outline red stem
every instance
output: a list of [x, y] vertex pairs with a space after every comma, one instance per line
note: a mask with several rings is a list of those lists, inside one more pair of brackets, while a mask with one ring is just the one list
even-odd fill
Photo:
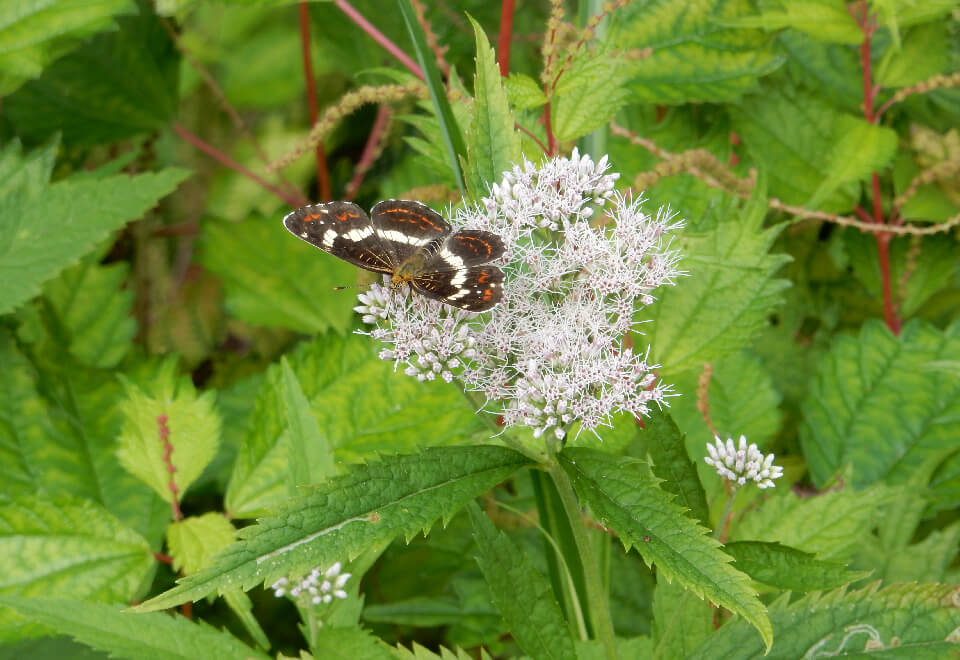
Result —
[[[318, 121], [319, 111], [311, 54], [308, 2], [299, 2], [299, 18], [303, 65], [306, 84], [306, 91], [311, 125], [315, 125]], [[321, 202], [330, 201], [331, 197], [329, 174], [323, 145], [321, 141], [316, 147], [317, 177], [318, 192]]]
[[420, 67], [394, 43], [376, 28], [345, 0], [335, 0], [335, 5], [342, 11], [372, 38], [391, 54], [421, 80], [426, 80]]
[[304, 206], [309, 202], [300, 195], [285, 191], [266, 181], [256, 174], [249, 170], [187, 130], [179, 124], [173, 124], [173, 129], [180, 137], [225, 166], [255, 182], [265, 189], [273, 193], [293, 207]]
[[529, 137], [540, 147], [544, 154], [548, 153], [547, 147], [539, 140], [535, 134], [518, 123], [514, 126], [523, 132]]
[[502, 0], [501, 6], [500, 29], [498, 43], [498, 56], [501, 76], [506, 77], [509, 72], [509, 66], [511, 50], [513, 24], [514, 6], [514, 0]]
[[555, 156], [558, 148], [557, 143], [552, 131], [551, 118], [551, 104], [549, 101], [544, 107], [543, 117], [542, 117], [545, 127], [547, 142], [547, 150], [546, 154], [549, 158]]
[[167, 415], [161, 414], [157, 418], [160, 439], [163, 443], [164, 451], [163, 460], [170, 478], [168, 484], [168, 488], [172, 494], [171, 508], [174, 520], [179, 521], [183, 519], [183, 516], [179, 506], [179, 490], [176, 484], [173, 476], [176, 471], [176, 468], [172, 461], [173, 446], [169, 441], [170, 430], [167, 425], [168, 419]]
[[362, 183], [366, 173], [370, 168], [376, 155], [378, 147], [388, 124], [391, 114], [391, 110], [388, 104], [381, 104], [365, 145], [360, 159], [355, 168], [353, 176], [346, 189], [345, 199], [349, 202], [353, 200]]

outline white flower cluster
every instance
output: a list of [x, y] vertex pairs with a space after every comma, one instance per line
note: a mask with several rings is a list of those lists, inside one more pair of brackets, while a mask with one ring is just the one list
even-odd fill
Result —
[[529, 162], [506, 173], [479, 207], [458, 210], [452, 222], [457, 228], [480, 229], [499, 234], [507, 248], [499, 263], [506, 275], [503, 301], [487, 314], [477, 315], [379, 285], [360, 295], [361, 305], [356, 308], [373, 328], [367, 333], [389, 345], [379, 356], [406, 365], [405, 372], [422, 380], [459, 380], [465, 389], [485, 395], [489, 410], [501, 414], [505, 426], [527, 426], [537, 438], [549, 434], [561, 440], [571, 427], [595, 432], [619, 412], [646, 416], [651, 402], [662, 405], [670, 387], [659, 384], [645, 353], [635, 354], [624, 338], [636, 325], [636, 310], [655, 301], [652, 292], [659, 286], [674, 283], [679, 255], [670, 249], [667, 233], [682, 225], [662, 210], [653, 216], [642, 212], [642, 199], [625, 198], [613, 189], [619, 175], [609, 173], [606, 156], [597, 162], [574, 151], [571, 156], [554, 158], [537, 167]]
[[289, 594], [293, 599], [308, 598], [312, 604], [330, 604], [334, 598], [345, 599], [349, 596], [343, 588], [353, 574], [347, 573], [340, 574], [342, 567], [341, 562], [336, 562], [323, 573], [319, 567], [315, 569], [293, 587], [288, 589], [290, 583], [287, 577], [280, 578], [271, 586], [277, 598]]
[[775, 487], [773, 480], [782, 476], [783, 472], [782, 468], [773, 464], [775, 454], [762, 455], [756, 444], [747, 444], [746, 436], [741, 435], [739, 439], [739, 448], [735, 447], [733, 439], [728, 438], [725, 444], [720, 438], [715, 436], [715, 445], [707, 444], [707, 449], [710, 455], [704, 458], [705, 462], [715, 468], [720, 476], [741, 486], [749, 480], [755, 481], [760, 489]]

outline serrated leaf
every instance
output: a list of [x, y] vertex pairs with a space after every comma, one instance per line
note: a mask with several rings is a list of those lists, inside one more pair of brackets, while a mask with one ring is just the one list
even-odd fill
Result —
[[816, 560], [813, 555], [776, 542], [741, 541], [726, 544], [723, 549], [734, 558], [737, 567], [757, 581], [780, 589], [802, 592], [835, 588], [861, 579], [869, 575], [869, 571], [848, 571], [843, 563]]
[[896, 132], [891, 129], [873, 124], [858, 118], [844, 115], [839, 118], [834, 127], [834, 137], [830, 151], [827, 153], [823, 180], [805, 205], [812, 208], [818, 207], [843, 185], [864, 179], [874, 172], [881, 172], [891, 162], [896, 151], [898, 138]]
[[647, 450], [653, 462], [652, 471], [659, 477], [664, 480], [661, 486], [664, 490], [677, 496], [676, 502], [687, 508], [691, 517], [705, 524], [709, 524], [709, 514], [705, 494], [700, 482], [696, 468], [687, 454], [683, 435], [669, 414], [665, 412], [644, 418], [646, 429]]
[[476, 74], [474, 80], [474, 99], [472, 109], [473, 116], [467, 136], [466, 147], [469, 166], [465, 174], [468, 189], [475, 200], [487, 194], [491, 185], [501, 179], [503, 172], [511, 169], [520, 159], [520, 140], [507, 99], [494, 53], [480, 25], [468, 15], [474, 30], [476, 49]]
[[[399, 645], [393, 650], [393, 657], [403, 660], [472, 660], [474, 656], [458, 647], [452, 650], [442, 646], [439, 649], [439, 654], [433, 652], [414, 641], [409, 649], [403, 646]], [[479, 651], [481, 660], [490, 660], [490, 656], [485, 648], [480, 647]]]
[[858, 53], [846, 46], [820, 42], [811, 37], [792, 31], [786, 31], [778, 35], [777, 42], [787, 57], [786, 70], [790, 73], [792, 78], [801, 82], [809, 89], [815, 89], [840, 109], [855, 114], [859, 112], [863, 99], [862, 75]]
[[671, 375], [687, 370], [701, 371], [704, 362], [711, 362], [737, 352], [749, 343], [765, 323], [768, 314], [782, 299], [781, 293], [789, 281], [773, 277], [789, 259], [786, 255], [768, 253], [780, 229], [776, 227], [763, 229], [766, 207], [762, 199], [754, 198], [742, 208], [737, 200], [728, 200], [726, 204], [711, 207], [702, 219], [688, 218], [688, 226], [673, 244], [683, 256], [680, 267], [689, 273], [689, 277], [680, 278], [676, 286], [660, 288], [657, 293], [659, 298], [654, 305], [643, 310], [641, 317], [653, 319], [652, 323], [643, 326], [644, 337], [635, 339], [636, 346], [649, 343], [655, 362], [663, 365], [662, 373], [669, 383]]
[[655, 564], [659, 574], [670, 580], [675, 580], [697, 595], [703, 597], [744, 617], [756, 628], [768, 648], [772, 642], [772, 633], [765, 609], [750, 585], [748, 578], [730, 565], [730, 557], [722, 552], [719, 542], [707, 535], [707, 530], [688, 517], [672, 496], [664, 491], [639, 461], [611, 456], [595, 450], [583, 449], [567, 449], [560, 456], [562, 466], [570, 475], [578, 494], [600, 520], [615, 531], [626, 549], [635, 548], [648, 564]]
[[245, 658], [269, 660], [269, 656], [245, 645], [226, 631], [215, 629], [202, 621], [197, 623], [178, 615], [171, 616], [163, 613], [137, 614], [123, 613], [119, 607], [77, 600], [38, 598], [22, 598], [0, 595], [0, 604], [13, 608], [23, 615], [52, 628], [61, 634], [69, 635], [89, 646], [109, 652], [114, 657], [132, 660], [194, 660], [201, 657], [222, 658]]
[[59, 134], [54, 134], [45, 145], [34, 150], [26, 155], [22, 155], [22, 146], [19, 139], [10, 140], [0, 151], [0, 194], [9, 194], [16, 190], [23, 190], [30, 194], [36, 193], [43, 189], [49, 181], [55, 162], [60, 143]]
[[105, 368], [116, 366], [130, 350], [137, 327], [136, 320], [132, 317], [133, 293], [123, 288], [129, 273], [129, 265], [124, 262], [100, 265], [94, 259], [86, 258], [78, 264], [67, 269], [44, 286], [44, 294], [57, 315], [69, 341], [69, 351], [82, 362], [91, 366]]
[[[77, 598], [89, 601], [128, 602], [155, 565], [150, 546], [139, 534], [126, 527], [105, 509], [88, 500], [63, 496], [47, 498], [24, 496], [0, 502], [0, 555], [3, 559], [3, 567], [0, 571], [0, 594], [9, 595], [38, 596], [60, 591], [71, 593]], [[22, 619], [0, 608], [0, 637], [36, 636], [35, 626], [25, 625]]]
[[523, 550], [516, 545], [502, 532], [498, 532], [475, 503], [467, 507], [474, 527], [474, 535], [479, 553], [476, 559], [493, 595], [493, 601], [504, 618], [513, 637], [524, 652], [535, 658], [575, 658], [573, 640], [548, 580], [534, 566]]
[[908, 323], [897, 338], [879, 321], [867, 321], [858, 337], [842, 335], [836, 338], [830, 351], [822, 360], [804, 405], [801, 440], [815, 484], [821, 485], [846, 464], [854, 465], [851, 486], [864, 487], [882, 480], [892, 484], [905, 482], [914, 471], [931, 461], [934, 465], [956, 450], [956, 439], [960, 433], [960, 375], [956, 371], [937, 367], [935, 361], [960, 354], [960, 325], [955, 324], [943, 332], [918, 320]]
[[832, 2], [816, 1], [791, 1], [785, 2], [775, 9], [769, 7], [757, 16], [744, 16], [725, 23], [729, 25], [746, 28], [758, 28], [766, 30], [778, 30], [786, 28], [792, 28], [823, 42], [840, 44], [859, 45], [865, 37], [842, 0], [833, 0]]
[[491, 446], [430, 448], [418, 454], [385, 458], [382, 462], [352, 467], [351, 471], [316, 488], [312, 494], [291, 500], [276, 513], [239, 532], [242, 539], [225, 550], [214, 565], [182, 581], [177, 587], [139, 606], [142, 611], [161, 609], [235, 587], [247, 589], [263, 582], [271, 582], [288, 573], [302, 573], [318, 566], [351, 559], [370, 547], [381, 547], [399, 535], [408, 539], [419, 532], [427, 530], [440, 518], [447, 520], [467, 502], [528, 464], [528, 459], [508, 449]]
[[147, 173], [134, 176], [112, 176], [97, 180], [63, 180], [34, 192], [20, 190], [0, 198], [0, 280], [5, 284], [0, 290], [0, 314], [8, 312], [29, 298], [39, 293], [40, 285], [80, 258], [104, 240], [110, 233], [132, 220], [138, 218], [161, 198], [173, 191], [189, 174], [182, 169], [167, 169], [157, 173]]
[[678, 583], [660, 579], [654, 592], [653, 609], [654, 618], [653, 629], [654, 652], [651, 657], [655, 660], [667, 660], [686, 657], [699, 643], [713, 632], [713, 611], [709, 602], [701, 598]]
[[135, 10], [135, 4], [129, 0], [43, 0], [29, 3], [6, 3], [0, 12], [0, 96], [8, 96], [27, 80], [39, 75], [48, 64], [77, 46], [86, 38], [97, 32], [114, 27], [113, 15]]
[[791, 492], [767, 499], [759, 506], [737, 518], [730, 530], [734, 540], [750, 540], [776, 542], [816, 555], [821, 560], [847, 560], [877, 523], [878, 513], [893, 495], [888, 491], [875, 488], [865, 491], [855, 492], [848, 489], [827, 492], [811, 497], [799, 497]]
[[546, 104], [548, 100], [541, 87], [533, 78], [521, 73], [511, 73], [503, 82], [510, 105], [519, 110], [528, 110], [538, 108]]
[[283, 393], [288, 429], [288, 457], [291, 494], [296, 494], [296, 488], [320, 483], [334, 475], [336, 471], [333, 460], [333, 449], [329, 444], [326, 437], [321, 434], [315, 418], [310, 413], [309, 404], [295, 375], [285, 356], [281, 362]]
[[551, 125], [556, 139], [562, 142], [573, 140], [585, 135], [606, 124], [627, 100], [628, 95], [624, 86], [626, 79], [626, 68], [618, 58], [611, 53], [598, 52], [575, 58], [559, 78], [550, 96]]
[[359, 627], [339, 627], [325, 626], [318, 630], [311, 644], [311, 649], [315, 658], [329, 658], [333, 660], [391, 660], [394, 656], [389, 647], [369, 631]]
[[[329, 333], [304, 346], [290, 360], [323, 438], [334, 449], [337, 462], [353, 462], [375, 456], [377, 452], [406, 452], [425, 446], [463, 443], [467, 439], [483, 437], [486, 428], [476, 412], [468, 406], [457, 389], [440, 381], [422, 383], [394, 370], [393, 364], [376, 358], [377, 346], [370, 338], [353, 334], [343, 338]], [[261, 514], [287, 497], [288, 447], [286, 412], [281, 396], [279, 367], [271, 367], [256, 402], [251, 425], [240, 449], [226, 496], [227, 509], [233, 517], [251, 517]]]
[[809, 653], [865, 658], [873, 656], [896, 658], [934, 659], [948, 657], [956, 652], [956, 643], [950, 640], [960, 622], [960, 610], [951, 604], [951, 595], [956, 590], [954, 585], [895, 585], [879, 590], [878, 583], [864, 589], [847, 593], [843, 588], [825, 594], [815, 593], [793, 603], [786, 597], [779, 598], [769, 609], [776, 641], [776, 648], [765, 650], [745, 622], [731, 621], [711, 636], [688, 659], [695, 660], [734, 657], [745, 660], [782, 660], [800, 658]]
[[870, 537], [860, 546], [856, 561], [857, 566], [874, 570], [872, 575], [887, 584], [899, 582], [949, 582], [947, 571], [956, 558], [960, 544], [960, 524], [954, 523], [944, 528], [932, 531], [920, 542], [897, 547], [887, 546], [882, 538]]
[[948, 23], [937, 21], [920, 25], [910, 30], [904, 37], [900, 49], [890, 45], [877, 67], [875, 81], [881, 86], [887, 88], [903, 87], [915, 84], [940, 73], [946, 73], [950, 68], [947, 40]]
[[287, 328], [310, 334], [332, 329], [344, 333], [350, 322], [355, 298], [352, 292], [335, 291], [334, 287], [355, 282], [358, 272], [356, 268], [290, 236], [279, 221], [252, 218], [240, 223], [209, 222], [204, 225], [200, 259], [204, 266], [220, 277], [224, 284], [227, 309], [234, 317], [255, 325]]
[[56, 131], [62, 132], [66, 144], [97, 144], [124, 139], [163, 128], [175, 116], [178, 98], [179, 53], [160, 21], [148, 7], [141, 6], [138, 16], [124, 16], [116, 19], [117, 29], [97, 36], [47, 68], [40, 77], [25, 84], [15, 93], [4, 99], [4, 114], [19, 135], [35, 140], [45, 139]]
[[[144, 388], [125, 380], [126, 399], [120, 406], [126, 420], [118, 442], [117, 455], [125, 469], [148, 485], [167, 502], [172, 502], [174, 497], [170, 484], [175, 484], [178, 500], [212, 460], [219, 442], [220, 420], [213, 404], [216, 393], [211, 391], [198, 395], [189, 378], [176, 374], [176, 359], [167, 359], [157, 371], [149, 387]], [[167, 469], [171, 465], [177, 469], [171, 474]]]
[[221, 513], [211, 512], [198, 516], [193, 516], [171, 523], [167, 531], [167, 547], [173, 559], [173, 569], [186, 575], [191, 575], [207, 565], [212, 557], [233, 542], [236, 532], [232, 524]]
[[721, 23], [725, 20], [732, 20], [751, 11], [750, 4], [706, 0], [698, 3], [666, 3], [632, 4], [618, 12], [619, 20], [611, 24], [608, 32], [610, 41], [614, 47], [630, 51], [640, 51], [628, 64], [629, 89], [634, 100], [652, 103], [679, 104], [689, 102], [718, 102], [735, 100], [756, 87], [758, 78], [768, 74], [781, 65], [783, 59], [773, 52], [769, 38], [761, 32], [727, 27]]
[[[769, 178], [769, 194], [788, 204], [805, 205], [822, 184], [827, 163], [826, 156], [832, 152], [837, 135], [836, 127], [845, 116], [818, 96], [793, 90], [781, 84], [745, 99], [733, 116], [733, 127], [748, 149], [750, 154], [763, 168]], [[853, 209], [859, 197], [859, 185], [850, 182], [826, 197], [817, 207], [825, 211], [843, 213]]]

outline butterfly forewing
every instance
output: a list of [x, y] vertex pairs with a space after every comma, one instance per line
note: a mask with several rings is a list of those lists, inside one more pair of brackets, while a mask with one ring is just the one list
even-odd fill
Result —
[[305, 206], [285, 216], [283, 225], [295, 236], [348, 262], [368, 270], [387, 273], [393, 273], [398, 265], [395, 256], [378, 237], [368, 215], [357, 205], [349, 202], [335, 201], [324, 204]]
[[402, 263], [421, 251], [433, 254], [451, 230], [450, 225], [437, 213], [427, 206], [419, 202], [407, 200], [385, 200], [375, 205], [371, 211], [371, 222], [377, 236], [395, 255], [397, 263]]

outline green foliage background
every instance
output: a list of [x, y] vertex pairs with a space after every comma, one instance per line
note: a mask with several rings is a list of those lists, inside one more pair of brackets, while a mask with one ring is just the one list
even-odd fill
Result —
[[[516, 3], [508, 72], [502, 72], [501, 3], [358, 0], [353, 5], [424, 71], [425, 85], [334, 3], [281, 0], [11, 0], [0, 9], [0, 657], [152, 658], [329, 656], [390, 657], [713, 658], [800, 657], [816, 648], [838, 654], [880, 647], [907, 659], [957, 654], [960, 491], [960, 4], [946, 0], [899, 2], [578, 2]], [[589, 573], [544, 466], [491, 440], [491, 426], [452, 384], [416, 381], [377, 357], [377, 342], [359, 334], [354, 292], [333, 287], [369, 283], [369, 275], [290, 238], [279, 220], [292, 207], [330, 195], [367, 206], [389, 197], [419, 198], [441, 210], [482, 197], [513, 163], [574, 148], [598, 158], [607, 153], [620, 189], [644, 194], [650, 211], [667, 206], [687, 222], [675, 242], [688, 275], [638, 314], [633, 346], [649, 346], [660, 377], [676, 386], [669, 410], [640, 424], [623, 417], [599, 440], [582, 436], [561, 452], [550, 478], [569, 485], [586, 511], [616, 640], [603, 646], [596, 599], [584, 598]], [[729, 512], [723, 483], [702, 459], [714, 434], [754, 441], [787, 472], [772, 492], [744, 489]], [[259, 585], [337, 560], [355, 576], [320, 625]], [[325, 162], [303, 143], [312, 126], [300, 31], [306, 26]], [[152, 612], [196, 600], [189, 617]]]

